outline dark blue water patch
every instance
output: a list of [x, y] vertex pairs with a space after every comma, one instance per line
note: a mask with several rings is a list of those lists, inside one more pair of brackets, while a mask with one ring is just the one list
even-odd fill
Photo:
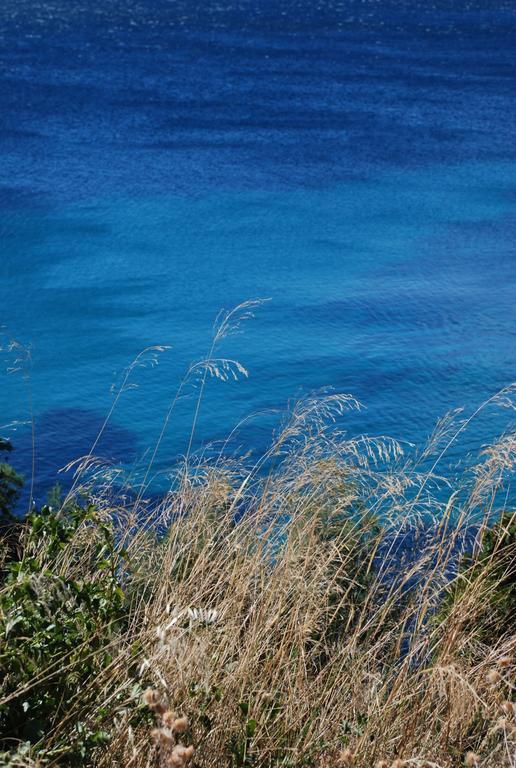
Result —
[[401, 326], [408, 332], [414, 334], [420, 329], [431, 331], [440, 328], [447, 328], [451, 325], [459, 325], [463, 319], [463, 314], [469, 305], [465, 299], [459, 300], [455, 298], [452, 305], [445, 297], [439, 297], [440, 303], [430, 303], [428, 295], [414, 292], [404, 296], [391, 295], [387, 304], [379, 296], [375, 299], [367, 297], [331, 302], [321, 305], [295, 308], [294, 321], [308, 324], [317, 323], [326, 327], [337, 326], [350, 329], [354, 326], [377, 328], [383, 335], [396, 332]]
[[229, 28], [236, 28], [243, 32], [261, 30], [270, 33], [278, 30], [315, 32], [340, 30], [344, 28], [369, 30], [375, 34], [386, 31], [382, 27], [387, 26], [389, 32], [404, 35], [410, 30], [425, 30], [430, 37], [435, 34], [454, 35], [458, 27], [464, 34], [464, 43], [470, 42], [471, 33], [488, 37], [493, 30], [502, 37], [507, 31], [507, 23], [514, 20], [514, 8], [510, 0], [471, 0], [450, 5], [449, 0], [437, 0], [429, 4], [414, 3], [409, 0], [390, 0], [378, 1], [350, 0], [344, 4], [335, 0], [318, 4], [295, 0], [284, 2], [280, 10], [272, 1], [240, 0], [223, 5], [192, 0], [179, 0], [173, 3], [147, 0], [136, 3], [108, 0], [92, 10], [91, 4], [80, 0], [70, 3], [61, 0], [51, 4], [26, 0], [6, 0], [3, 6], [6, 19], [13, 23], [32, 22], [35, 28], [51, 21], [63, 29], [73, 23], [104, 25], [116, 37], [132, 22], [130, 31], [136, 33], [140, 27], [147, 26], [159, 40], [162, 25], [187, 29], [202, 28], [219, 33]]
[[8, 229], [8, 225], [5, 214], [10, 214], [17, 211], [30, 211], [48, 209], [46, 196], [40, 194], [29, 185], [11, 186], [8, 184], [0, 184], [0, 209], [4, 215], [0, 219], [0, 229], [3, 238]]
[[[34, 465], [35, 469], [33, 498], [38, 506], [45, 502], [46, 496], [54, 483], [59, 483], [65, 493], [73, 484], [73, 471], [61, 472], [67, 464], [89, 454], [104, 424], [104, 417], [100, 413], [90, 410], [78, 408], [63, 408], [44, 412], [37, 416], [34, 423]], [[138, 455], [138, 444], [136, 435], [128, 427], [110, 422], [105, 428], [93, 454], [104, 461], [107, 468], [121, 463], [127, 464], [136, 459]], [[27, 509], [31, 482], [31, 471], [33, 456], [33, 431], [27, 424], [12, 434], [13, 450], [10, 460], [14, 468], [23, 472], [25, 483], [23, 492], [18, 508], [20, 512]]]
[[[0, 82], [4, 103], [3, 118], [9, 150], [3, 158], [8, 175], [33, 174], [37, 163], [37, 186], [61, 200], [99, 193], [176, 190], [194, 193], [211, 186], [286, 187], [327, 184], [374, 173], [379, 165], [405, 168], [452, 158], [454, 162], [514, 157], [510, 115], [514, 114], [511, 53], [516, 35], [515, 13], [500, 4], [467, 4], [457, 8], [377, 2], [334, 4], [316, 11], [309, 2], [292, 3], [280, 14], [267, 3], [231, 3], [220, 9], [210, 3], [181, 9], [174, 3], [155, 2], [151, 6], [110, 4], [102, 8], [79, 4], [31, 4], [31, 11], [5, 5], [4, 69]], [[14, 132], [20, 132], [19, 146], [13, 146]], [[206, 156], [196, 157], [202, 146]]]
[[5, 127], [0, 127], [0, 141], [5, 143], [10, 142], [16, 142], [26, 140], [31, 140], [45, 138], [42, 134], [35, 131], [23, 130], [17, 130], [13, 128]]

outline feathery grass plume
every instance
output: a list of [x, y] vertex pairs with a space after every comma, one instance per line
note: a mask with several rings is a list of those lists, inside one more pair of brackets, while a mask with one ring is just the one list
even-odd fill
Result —
[[[514, 514], [507, 503], [515, 444], [504, 436], [458, 477], [441, 481], [438, 464], [470, 419], [441, 427], [426, 468], [419, 452], [386, 437], [349, 436], [342, 426], [348, 411], [360, 408], [353, 396], [324, 391], [292, 406], [282, 427], [259, 458], [213, 458], [190, 450], [175, 471], [173, 485], [160, 502], [150, 507], [141, 488], [122, 504], [105, 481], [92, 489], [97, 504], [78, 513], [72, 497], [58, 510], [29, 518], [22, 537], [22, 554], [0, 586], [0, 748], [14, 755], [26, 724], [31, 724], [29, 759], [66, 766], [69, 744], [79, 744], [86, 766], [185, 767], [194, 759], [196, 768], [266, 768], [350, 765], [356, 768], [454, 767], [479, 754], [482, 768], [515, 768], [512, 666], [516, 645], [509, 613], [514, 607]], [[213, 334], [217, 343], [237, 330], [255, 304], [221, 318]], [[213, 349], [198, 369], [203, 383], [217, 363]], [[508, 387], [489, 406], [506, 408], [513, 400]], [[79, 471], [97, 467], [90, 455]]]

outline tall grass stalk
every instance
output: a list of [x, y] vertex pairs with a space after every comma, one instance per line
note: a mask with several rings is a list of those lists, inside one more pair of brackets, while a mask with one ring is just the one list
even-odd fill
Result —
[[[0, 712], [45, 684], [74, 673], [82, 681], [68, 701], [61, 702], [40, 740], [31, 744], [2, 743], [11, 765], [66, 765], [65, 746], [78, 724], [102, 723], [107, 739], [84, 758], [84, 764], [141, 768], [160, 765], [231, 766], [324, 766], [454, 768], [465, 765], [492, 768], [515, 766], [514, 659], [516, 640], [509, 610], [514, 607], [515, 555], [513, 529], [516, 519], [506, 504], [508, 482], [514, 466], [515, 435], [507, 434], [480, 454], [478, 461], [451, 484], [440, 483], [434, 473], [444, 445], [455, 441], [447, 421], [419, 457], [407, 456], [402, 446], [389, 438], [348, 437], [335, 427], [335, 418], [360, 405], [351, 395], [317, 395], [295, 406], [270, 447], [252, 466], [233, 458], [205, 461], [192, 453], [193, 425], [185, 460], [176, 472], [176, 483], [157, 508], [146, 508], [141, 492], [133, 504], [120, 505], [106, 487], [91, 490], [98, 512], [76, 527], [68, 539], [49, 556], [48, 539], [25, 532], [24, 557], [38, 564], [40, 574], [57, 574], [61, 583], [95, 584], [103, 577], [98, 565], [99, 542], [107, 525], [114, 528], [113, 546], [104, 557], [123, 602], [123, 616], [111, 627], [109, 617], [97, 622], [90, 649], [58, 651], [38, 673], [10, 692], [0, 683]], [[98, 654], [103, 660], [90, 677], [83, 679], [79, 665]], [[489, 404], [510, 405], [514, 389], [508, 388]], [[65, 519], [72, 500], [68, 495], [59, 514]], [[205, 366], [201, 390], [211, 371]]]

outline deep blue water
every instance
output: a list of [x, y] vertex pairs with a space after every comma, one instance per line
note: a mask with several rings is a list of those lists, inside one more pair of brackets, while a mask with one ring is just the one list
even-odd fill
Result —
[[[132, 467], [154, 445], [168, 404], [188, 363], [206, 353], [216, 312], [250, 298], [271, 297], [239, 336], [226, 340], [219, 353], [239, 359], [250, 371], [250, 378], [236, 383], [209, 382], [200, 416], [195, 446], [224, 437], [241, 418], [258, 411], [284, 408], [288, 400], [328, 385], [357, 396], [368, 408], [346, 420], [350, 432], [386, 433], [403, 440], [422, 441], [445, 410], [461, 406], [470, 409], [514, 378], [515, 322], [514, 262], [516, 237], [516, 7], [512, 1], [331, 0], [173, 1], [3, 0], [0, 10], [0, 324], [4, 326], [2, 366], [12, 365], [16, 354], [5, 349], [10, 338], [32, 346], [30, 368], [1, 376], [0, 425], [16, 446], [12, 462], [30, 472], [29, 398], [33, 407], [36, 443], [36, 494], [40, 499], [60, 466], [88, 451], [111, 401], [110, 388], [137, 353], [149, 344], [173, 345], [156, 368], [137, 369], [138, 388], [125, 393], [97, 450]], [[181, 400], [157, 457], [156, 470], [166, 471], [187, 445], [194, 399]], [[453, 455], [454, 462], [504, 427], [507, 414], [487, 413], [473, 425]], [[277, 418], [269, 415], [246, 422], [235, 441], [245, 449], [261, 450]]]

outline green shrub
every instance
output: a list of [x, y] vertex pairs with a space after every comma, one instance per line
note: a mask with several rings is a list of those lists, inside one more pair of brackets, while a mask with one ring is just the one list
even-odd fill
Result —
[[[6, 461], [0, 462], [0, 527], [11, 521], [13, 510], [23, 484], [23, 478]], [[11, 443], [7, 439], [0, 438], [0, 453], [10, 453], [12, 449]]]
[[[99, 688], [102, 672], [111, 664], [126, 615], [125, 597], [117, 577], [120, 561], [111, 524], [93, 505], [81, 506], [75, 503], [58, 512], [47, 506], [27, 518], [23, 554], [19, 561], [8, 564], [3, 588], [0, 594], [0, 688], [0, 749], [14, 749], [19, 742], [28, 742], [45, 757], [66, 765], [85, 764], [91, 750], [104, 742], [107, 737], [102, 728], [103, 713], [92, 705]], [[81, 718], [80, 711], [89, 713]]]

